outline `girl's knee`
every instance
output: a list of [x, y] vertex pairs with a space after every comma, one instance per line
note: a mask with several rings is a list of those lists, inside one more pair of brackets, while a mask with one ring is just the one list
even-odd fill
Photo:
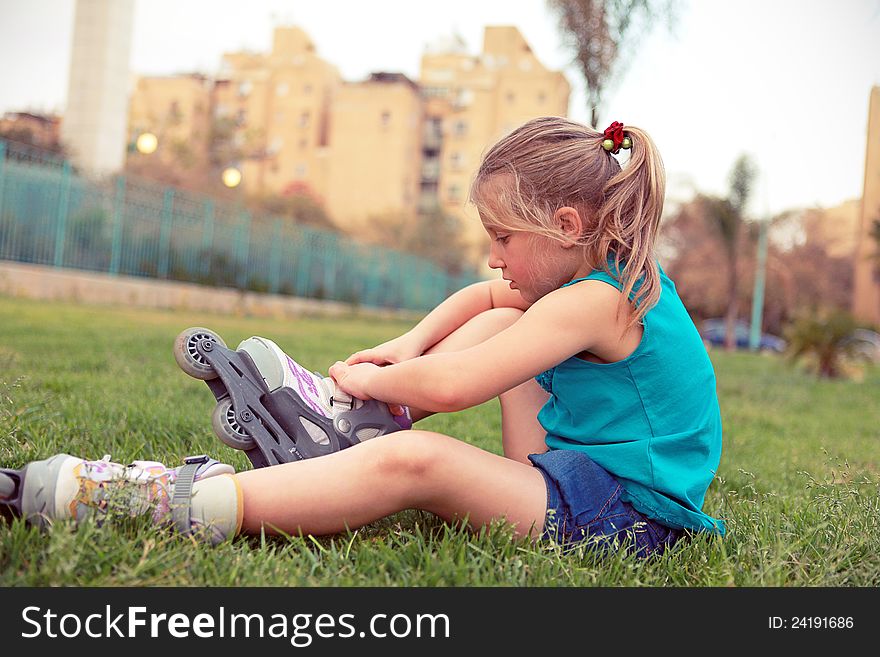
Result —
[[375, 438], [374, 449], [375, 466], [386, 480], [398, 482], [409, 481], [418, 482], [430, 477], [437, 464], [442, 457], [442, 443], [449, 438], [440, 434], [417, 430], [403, 430]]
[[509, 327], [522, 317], [525, 312], [517, 308], [507, 307], [498, 307], [483, 312], [477, 315], [472, 321], [478, 321], [486, 325], [495, 332], [499, 332]]

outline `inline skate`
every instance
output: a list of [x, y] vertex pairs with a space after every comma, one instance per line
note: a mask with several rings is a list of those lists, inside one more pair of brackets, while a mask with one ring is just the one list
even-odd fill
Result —
[[409, 415], [393, 416], [385, 403], [374, 400], [365, 401], [351, 397], [338, 389], [332, 379], [309, 371], [284, 353], [273, 341], [255, 336], [242, 341], [235, 350], [229, 349], [219, 335], [206, 328], [192, 327], [181, 332], [176, 338], [173, 351], [176, 362], [186, 374], [205, 381], [217, 401], [212, 414], [212, 430], [222, 442], [245, 453], [255, 468], [285, 463], [329, 454], [376, 437], [411, 426]]

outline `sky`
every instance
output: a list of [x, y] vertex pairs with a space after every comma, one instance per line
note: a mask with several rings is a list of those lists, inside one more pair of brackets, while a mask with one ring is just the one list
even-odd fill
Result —
[[[738, 155], [751, 155], [760, 173], [749, 211], [755, 219], [793, 208], [833, 206], [862, 195], [870, 87], [880, 84], [880, 0], [680, 0], [674, 25], [659, 24], [650, 33], [637, 35], [633, 58], [606, 95], [599, 128], [615, 120], [647, 130], [657, 143], [667, 169], [669, 198], [683, 200], [694, 193], [727, 194], [729, 173]], [[519, 28], [539, 59], [549, 68], [563, 71], [572, 86], [569, 117], [588, 123], [584, 83], [545, 0], [444, 0], [440, 3], [411, 0], [137, 0], [130, 67], [134, 76], [186, 72], [217, 73], [223, 52], [242, 50], [269, 52], [274, 25], [298, 24], [310, 35], [320, 56], [335, 65], [346, 80], [361, 80], [374, 71], [397, 71], [418, 80], [420, 59], [427, 44], [457, 33], [475, 56], [481, 51], [485, 25], [513, 25]], [[0, 0], [0, 112], [30, 110], [63, 112], [66, 100], [75, 0]]]

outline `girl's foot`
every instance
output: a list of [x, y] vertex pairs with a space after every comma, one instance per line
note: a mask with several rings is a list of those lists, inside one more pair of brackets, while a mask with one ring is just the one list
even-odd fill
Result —
[[44, 460], [32, 462], [19, 471], [0, 470], [0, 504], [9, 515], [24, 517], [29, 522], [42, 527], [56, 520], [72, 519], [78, 524], [90, 518], [100, 524], [109, 519], [140, 516], [149, 513], [154, 523], [161, 525], [171, 525], [183, 533], [204, 535], [215, 544], [235, 535], [240, 527], [242, 503], [232, 467], [204, 456], [186, 458], [184, 466], [173, 469], [154, 461], [136, 461], [128, 465], [111, 462], [108, 456], [96, 461], [88, 461], [65, 454], [59, 454]]

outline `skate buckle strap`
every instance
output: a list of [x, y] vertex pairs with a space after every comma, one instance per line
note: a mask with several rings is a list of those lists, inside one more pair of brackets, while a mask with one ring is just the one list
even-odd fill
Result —
[[200, 467], [209, 461], [209, 457], [205, 455], [185, 457], [183, 466], [179, 470], [174, 485], [174, 491], [171, 503], [171, 509], [173, 524], [178, 531], [184, 534], [191, 534], [191, 505], [192, 491], [196, 475]]
[[354, 406], [354, 401], [351, 397], [339, 399], [332, 395], [329, 399], [331, 407], [343, 406], [348, 410], [353, 410]]

